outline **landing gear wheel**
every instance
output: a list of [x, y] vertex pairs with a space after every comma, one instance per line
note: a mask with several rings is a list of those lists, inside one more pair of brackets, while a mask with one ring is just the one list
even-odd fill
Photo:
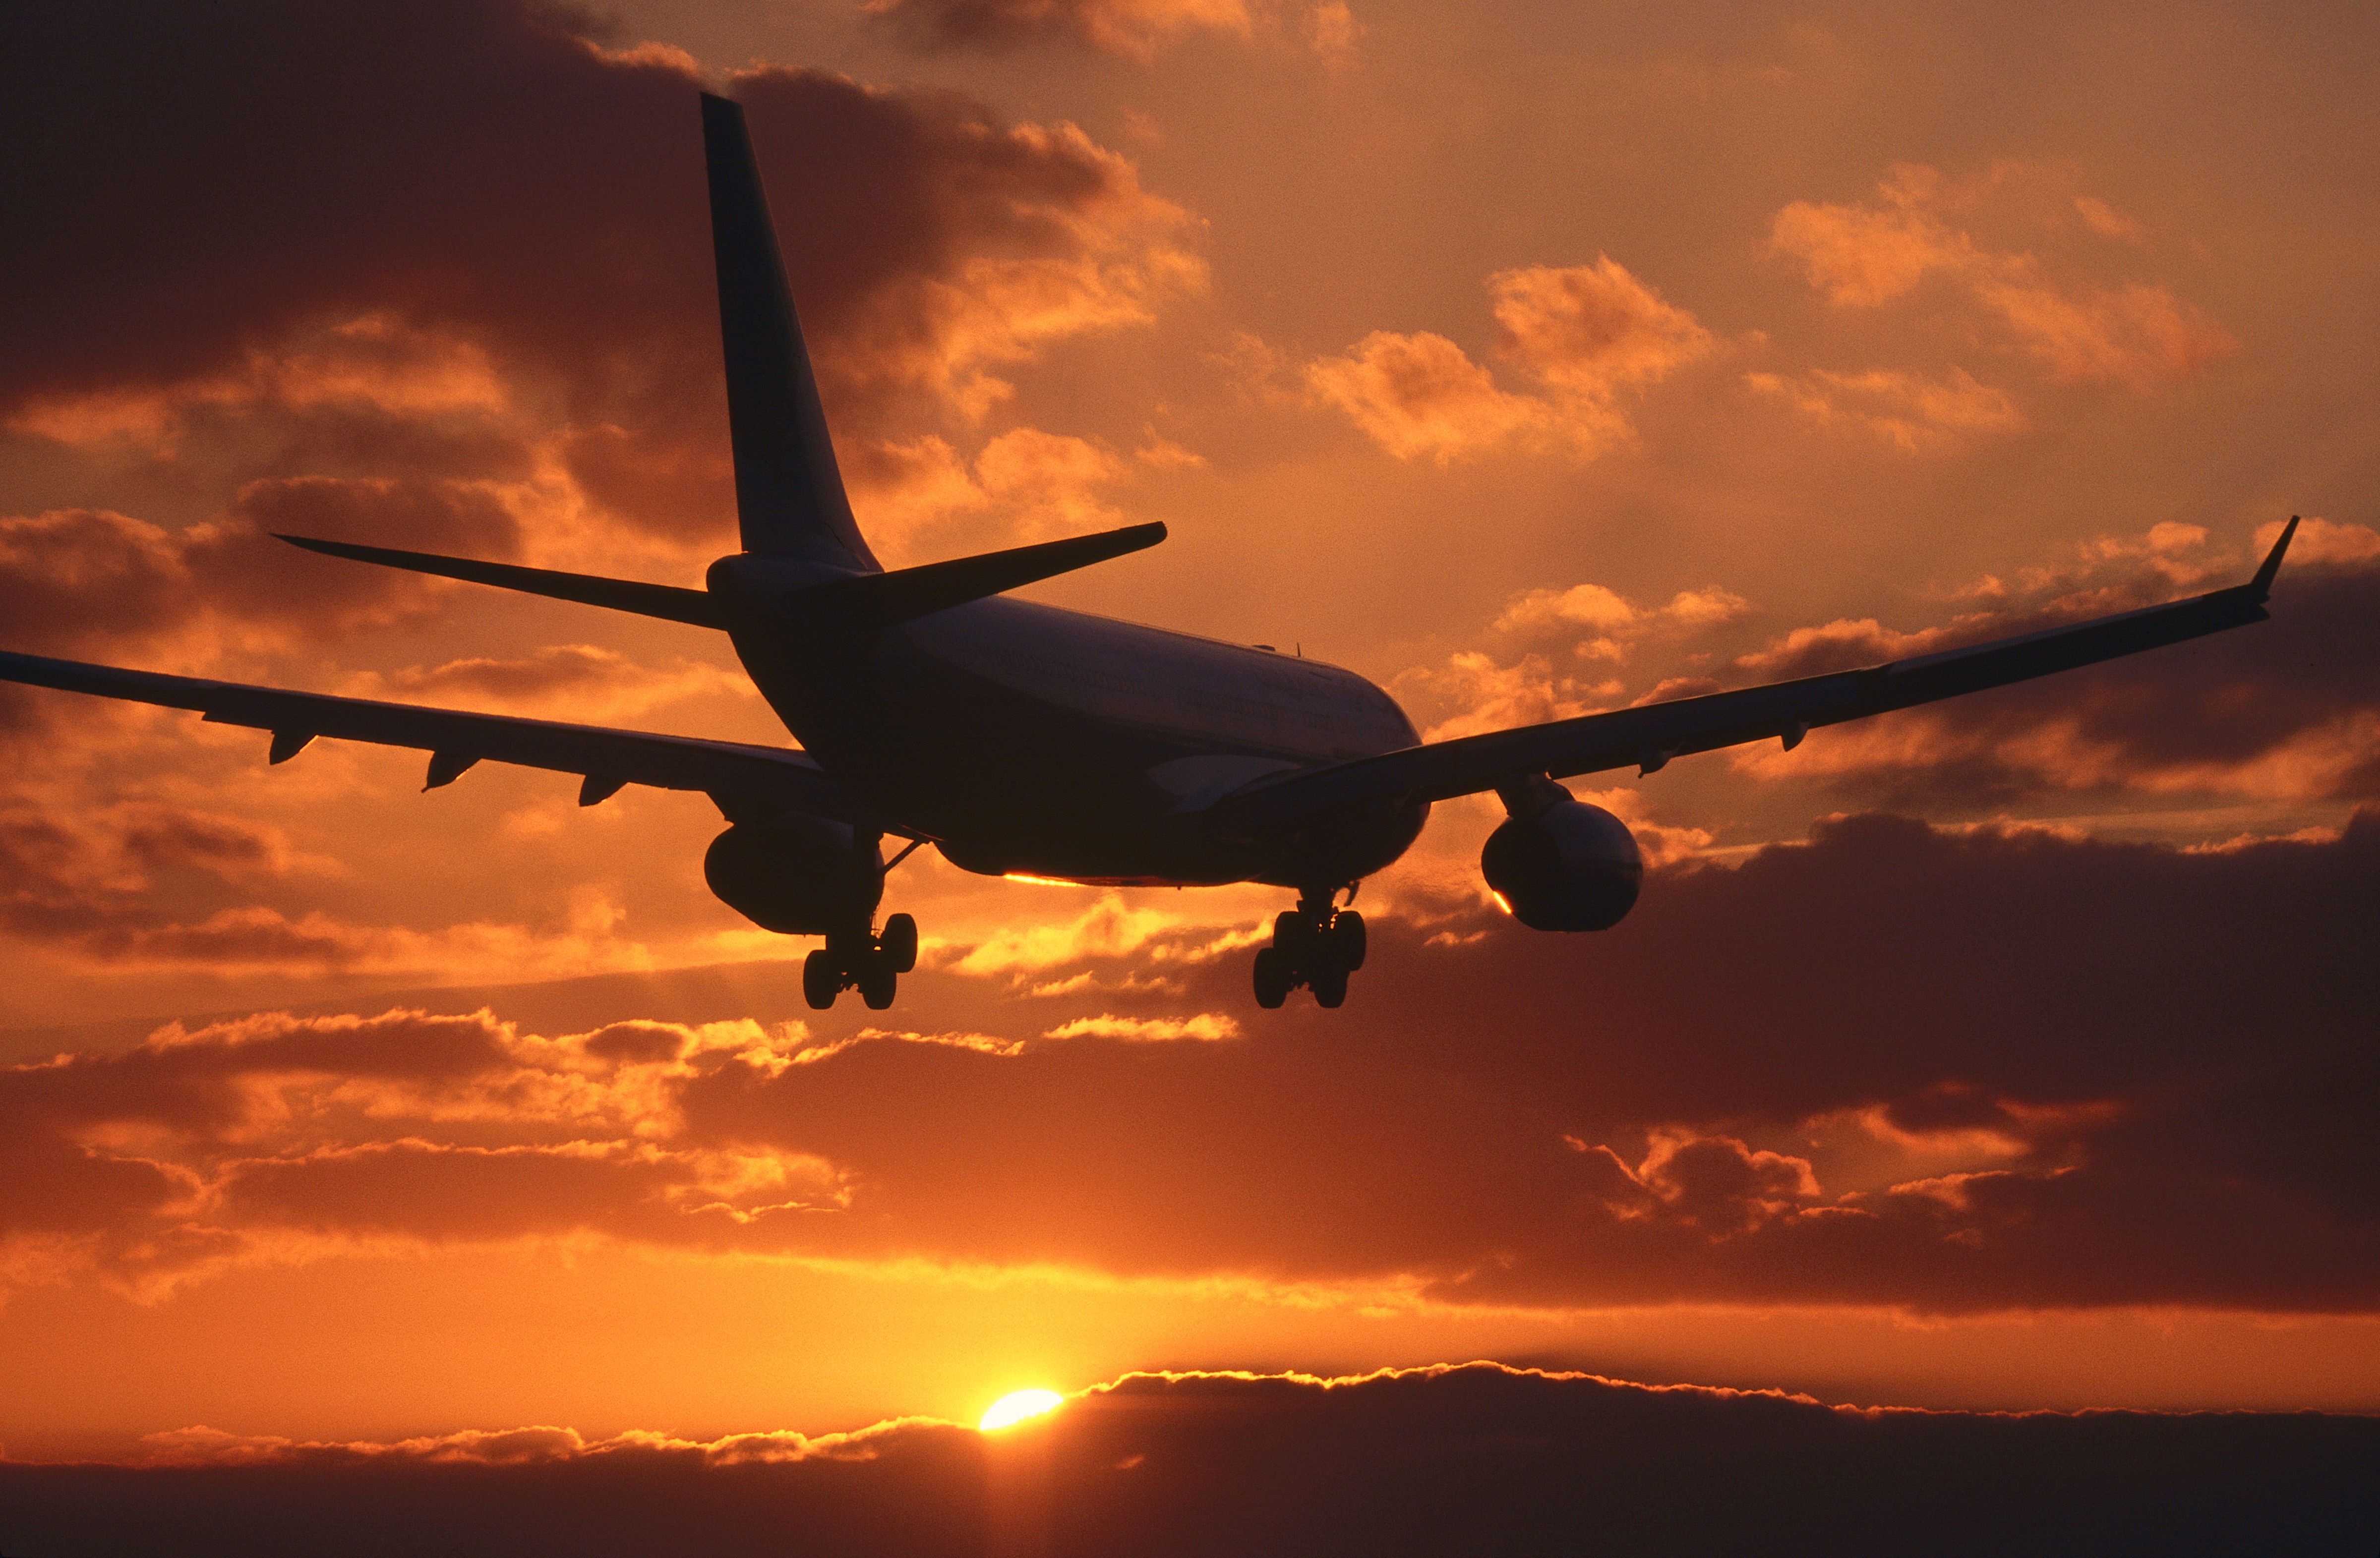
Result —
[[1333, 968], [1317, 972], [1310, 976], [1309, 984], [1318, 1006], [1328, 1008], [1335, 1008], [1342, 1005], [1347, 993], [1348, 974], [1346, 969]]
[[1283, 1005], [1292, 984], [1292, 972], [1280, 949], [1274, 947], [1266, 947], [1257, 951], [1254, 960], [1253, 977], [1255, 998], [1261, 1008], [1275, 1009]]
[[810, 1008], [820, 1010], [831, 1009], [842, 988], [843, 977], [839, 960], [823, 948], [810, 951], [804, 964], [802, 982], [805, 1000]]
[[1348, 973], [1360, 970], [1366, 959], [1367, 938], [1365, 922], [1359, 913], [1348, 909], [1338, 913], [1326, 935], [1336, 967]]
[[879, 940], [880, 952], [893, 973], [907, 973], [915, 968], [918, 945], [918, 932], [914, 917], [906, 913], [895, 913], [888, 918]]
[[867, 1008], [872, 1010], [884, 1010], [892, 1004], [897, 985], [897, 972], [891, 960], [880, 951], [868, 956], [856, 972], [857, 987]]
[[1297, 908], [1281, 912], [1273, 921], [1271, 944], [1257, 952], [1252, 974], [1257, 1004], [1268, 1008], [1280, 1007], [1289, 992], [1302, 985], [1311, 988], [1319, 1006], [1335, 1008], [1344, 1002], [1349, 974], [1364, 966], [1367, 947], [1366, 928], [1362, 916], [1351, 910], [1336, 910], [1336, 890], [1303, 888]]

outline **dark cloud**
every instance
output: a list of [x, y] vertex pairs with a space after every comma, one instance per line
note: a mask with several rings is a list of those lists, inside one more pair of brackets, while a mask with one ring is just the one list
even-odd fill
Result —
[[[2315, 559], [2291, 563], [2275, 590], [2269, 622], [2023, 684], [1818, 733], [1800, 763], [1864, 803], [1987, 805], [2038, 794], [2044, 786], [2074, 791], [2224, 791], [2303, 800], [2380, 796], [2380, 559]], [[1863, 621], [1797, 633], [1737, 663], [1762, 680], [1803, 676], [2034, 631], [2171, 598], [2172, 580], [2144, 567], [2110, 586], [2041, 604], [1971, 613], [1918, 642]], [[2236, 582], [2236, 575], [2197, 580], [2197, 589]], [[1772, 758], [1767, 771], [1792, 772], [1798, 765]]]
[[[1937, 1311], [2151, 1304], [2356, 1313], [2380, 1306], [2380, 1209], [2368, 1153], [2380, 1087], [2360, 967], [2380, 922], [2380, 816], [2366, 814], [2338, 841], [2275, 841], [2206, 852], [1857, 816], [1730, 867], [1658, 871], [1631, 919], [1599, 936], [1538, 936], [1467, 903], [1374, 920], [1376, 953], [1344, 1011], [1246, 1012], [1245, 954], [1201, 958], [1170, 944], [1075, 958], [1035, 975], [1051, 994], [1012, 991], [996, 1021], [964, 958], [917, 976], [916, 1006], [973, 1010], [993, 1032], [639, 1025], [547, 1039], [491, 1018], [259, 1019], [0, 1076], [0, 1109], [29, 1135], [141, 1140], [143, 1158], [212, 1189], [205, 1223], [269, 1250], [286, 1237], [408, 1236], [433, 1242], [592, 1230], [681, 1247], [1075, 1264], [1106, 1271], [1379, 1286], [1415, 1283], [1445, 1301], [1555, 1306], [1699, 1301], [1888, 1304]], [[1170, 984], [1122, 979], [1165, 951]], [[283, 1100], [244, 1135], [252, 1100]], [[28, 832], [24, 857], [67, 846]]]
[[12, 936], [33, 942], [91, 946], [157, 932], [172, 922], [159, 888], [221, 894], [260, 878], [277, 876], [287, 869], [287, 845], [277, 831], [236, 818], [156, 803], [125, 803], [91, 817], [63, 818], [42, 807], [0, 801], [0, 924]]
[[1250, 17], [1240, 0], [881, 0], [866, 7], [911, 45], [924, 51], [1002, 51], [1034, 43], [1062, 42], [1146, 61], [1172, 35], [1200, 29], [1244, 34], [1250, 30]]
[[592, 1555], [664, 1551], [698, 1528], [706, 1552], [1007, 1553], [1218, 1553], [1861, 1552], [2361, 1551], [2380, 1508], [2367, 1472], [2380, 1447], [2380, 1421], [2317, 1414], [1969, 1413], [1834, 1409], [1800, 1397], [1632, 1384], [1475, 1365], [1330, 1382], [1293, 1376], [1130, 1375], [999, 1436], [919, 1420], [841, 1435], [750, 1434], [703, 1443], [648, 1435], [589, 1443], [565, 1429], [457, 1434], [393, 1445], [257, 1442], [198, 1430], [152, 1442], [165, 1465], [0, 1467], [0, 1542], [62, 1555], [132, 1551], [401, 1553], [455, 1549]]
[[517, 551], [520, 525], [503, 501], [481, 487], [451, 481], [310, 477], [248, 483], [224, 515], [177, 533], [108, 511], [69, 510], [0, 520], [0, 614], [9, 624], [9, 647], [73, 656], [146, 652], [184, 630], [208, 624], [227, 628], [258, 644], [279, 646], [427, 614], [440, 598], [440, 587], [395, 570], [364, 568], [296, 550], [273, 537], [275, 532], [316, 535], [412, 549], [504, 557]]
[[[577, 11], [502, 0], [454, 0], [322, 8], [279, 1], [225, 13], [196, 6], [19, 5], [0, 19], [0, 51], [44, 63], [0, 109], [10, 156], [0, 173], [0, 265], [12, 278], [0, 322], [13, 347], [0, 373], [0, 409], [65, 437], [188, 417], [221, 434], [226, 420], [285, 422], [269, 465], [461, 458], [485, 475], [521, 457], [487, 418], [559, 399], [570, 465], [608, 509], [670, 537], [711, 536], [725, 521], [724, 435], [692, 61], [670, 50], [606, 51], [613, 35]], [[1016, 126], [952, 92], [870, 90], [839, 75], [769, 66], [733, 79], [749, 115], [788, 264], [844, 437], [861, 435], [903, 396], [998, 396], [982, 371], [1059, 335], [1144, 319], [1152, 301], [1196, 281], [1196, 264], [1172, 243], [1184, 213], [1141, 192], [1131, 166], [1067, 127]]]

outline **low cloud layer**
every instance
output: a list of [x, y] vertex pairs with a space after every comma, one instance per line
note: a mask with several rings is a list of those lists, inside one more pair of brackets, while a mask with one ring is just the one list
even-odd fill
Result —
[[[2366, 813], [2341, 837], [2192, 852], [1998, 827], [1948, 831], [1886, 816], [1850, 817], [1728, 867], [1689, 863], [1657, 872], [1633, 918], [1599, 936], [1536, 936], [1476, 900], [1415, 896], [1373, 918], [1374, 957], [1346, 1010], [1245, 1015], [1244, 936], [1203, 946], [1112, 905], [1050, 942], [949, 950], [916, 980], [920, 1002], [975, 1014], [965, 1030], [814, 1034], [804, 1024], [625, 1022], [576, 1034], [538, 1035], [492, 1014], [241, 1019], [0, 1073], [0, 1117], [22, 1196], [5, 1248], [19, 1281], [91, 1272], [137, 1292], [163, 1290], [226, 1262], [295, 1258], [397, 1239], [428, 1247], [589, 1236], [660, 1248], [1244, 1278], [1395, 1299], [1552, 1309], [1690, 1301], [1880, 1304], [1936, 1312], [2152, 1305], [2349, 1314], [2380, 1306], [2380, 1220], [2361, 1144], [2374, 1129], [2358, 951], [2380, 927], [2380, 826]], [[216, 872], [265, 868], [244, 836], [195, 857]]]
[[150, 1466], [0, 1466], [0, 1540], [12, 1549], [68, 1555], [137, 1550], [396, 1552], [491, 1546], [518, 1553], [646, 1554], [697, 1528], [712, 1553], [782, 1552], [789, 1539], [822, 1550], [880, 1553], [1116, 1553], [1670, 1551], [2102, 1552], [2112, 1549], [2350, 1551], [2380, 1512], [2366, 1474], [2380, 1440], [2374, 1419], [2310, 1414], [1977, 1414], [1836, 1408], [1802, 1397], [1670, 1387], [1474, 1365], [1342, 1379], [1208, 1373], [1131, 1375], [1072, 1396], [1052, 1414], [992, 1435], [930, 1420], [891, 1422], [851, 1434], [749, 1433], [706, 1443], [638, 1432], [592, 1442], [565, 1428], [459, 1433], [392, 1443], [299, 1443], [195, 1431], [155, 1437]]

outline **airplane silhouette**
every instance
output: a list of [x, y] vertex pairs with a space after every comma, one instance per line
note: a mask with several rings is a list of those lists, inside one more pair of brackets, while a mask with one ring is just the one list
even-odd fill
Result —
[[739, 105], [705, 93], [701, 107], [742, 550], [711, 564], [701, 590], [294, 537], [280, 538], [318, 552], [723, 631], [753, 682], [803, 746], [797, 750], [328, 696], [0, 652], [0, 679], [202, 712], [206, 720], [269, 731], [274, 765], [322, 736], [428, 750], [427, 789], [445, 785], [483, 759], [581, 775], [580, 805], [595, 805], [631, 783], [708, 793], [729, 824], [707, 850], [704, 876], [717, 897], [771, 932], [824, 937], [803, 968], [805, 999], [820, 1009], [855, 986], [871, 1009], [888, 1007], [918, 947], [911, 915], [876, 919], [889, 870], [927, 841], [965, 871], [1115, 885], [1269, 884], [1299, 894], [1253, 962], [1256, 1000], [1275, 1008], [1298, 986], [1335, 1008], [1366, 956], [1364, 921], [1339, 899], [1405, 852], [1436, 801], [1493, 790], [1509, 814], [1482, 850], [1484, 879], [1520, 923], [1548, 932], [1610, 927], [1637, 900], [1643, 863], [1628, 827], [1555, 781], [1629, 766], [1648, 776], [1678, 755], [1774, 738], [1791, 750], [1813, 729], [2059, 671], [2263, 620], [2295, 517], [2246, 585], [2013, 638], [1856, 670], [1426, 743], [1389, 694], [1352, 671], [1308, 659], [1004, 598], [1004, 591], [1157, 544], [1166, 530], [1155, 523], [887, 572], [856, 526], [842, 483]]

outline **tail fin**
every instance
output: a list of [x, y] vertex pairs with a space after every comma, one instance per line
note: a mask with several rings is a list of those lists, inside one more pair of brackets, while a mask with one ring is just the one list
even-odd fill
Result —
[[859, 533], [842, 483], [740, 105], [706, 92], [701, 99], [710, 202], [741, 537], [745, 551], [880, 572], [880, 566]]

